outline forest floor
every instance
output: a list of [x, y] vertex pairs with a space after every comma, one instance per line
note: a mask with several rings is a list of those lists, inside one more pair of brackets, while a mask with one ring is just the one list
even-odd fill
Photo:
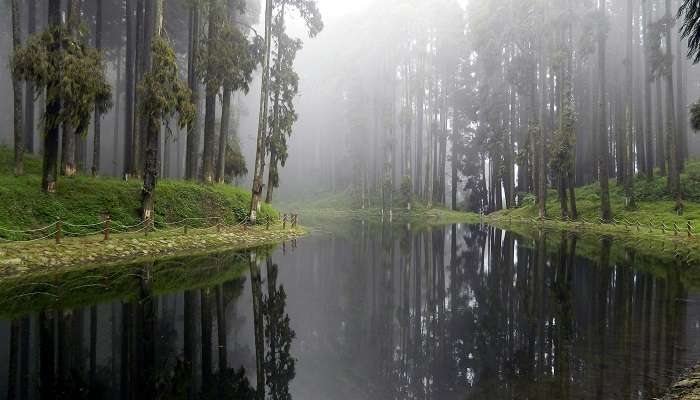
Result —
[[122, 263], [137, 263], [167, 256], [187, 256], [219, 251], [242, 250], [271, 245], [294, 240], [306, 234], [306, 230], [300, 227], [284, 227], [279, 223], [268, 228], [264, 226], [244, 227], [223, 227], [219, 232], [215, 227], [201, 230], [191, 229], [187, 235], [180, 229], [155, 231], [146, 236], [143, 232], [112, 235], [108, 241], [104, 241], [101, 235], [84, 237], [64, 238], [59, 245], [51, 240], [28, 243], [12, 243], [0, 245], [0, 280], [13, 276], [61, 272], [71, 268], [95, 265]]

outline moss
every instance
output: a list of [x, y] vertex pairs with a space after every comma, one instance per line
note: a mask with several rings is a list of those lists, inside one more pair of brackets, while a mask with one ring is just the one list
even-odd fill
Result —
[[[76, 225], [100, 223], [103, 214], [109, 214], [114, 222], [124, 225], [133, 225], [140, 222], [140, 194], [142, 182], [134, 180], [127, 182], [120, 179], [103, 177], [95, 178], [88, 176], [64, 177], [59, 180], [57, 194], [45, 194], [40, 187], [41, 162], [34, 157], [26, 157], [25, 166], [26, 174], [20, 178], [13, 175], [13, 153], [5, 148], [0, 148], [0, 222], [0, 228], [19, 230], [32, 229], [53, 223], [59, 218]], [[224, 217], [229, 224], [238, 222], [245, 218], [250, 204], [250, 193], [235, 187], [224, 185], [202, 185], [190, 182], [167, 180], [160, 180], [156, 194], [156, 226], [164, 226], [163, 222], [173, 222], [188, 218]], [[260, 222], [279, 216], [277, 212], [268, 205], [262, 205]], [[22, 236], [0, 231], [0, 238], [27, 239]], [[75, 233], [88, 233], [90, 228], [72, 228]]]

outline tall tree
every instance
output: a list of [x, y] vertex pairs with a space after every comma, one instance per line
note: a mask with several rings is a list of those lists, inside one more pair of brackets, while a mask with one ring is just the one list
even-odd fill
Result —
[[215, 174], [214, 170], [215, 142], [216, 136], [215, 132], [216, 114], [216, 97], [219, 92], [221, 82], [217, 79], [215, 67], [213, 47], [218, 39], [219, 31], [221, 24], [222, 11], [219, 0], [208, 0], [208, 25], [206, 75], [205, 82], [205, 105], [204, 128], [204, 146], [203, 151], [201, 180], [205, 183], [214, 183]]
[[133, 144], [135, 139], [134, 132], [134, 117], [135, 105], [134, 107], [136, 85], [135, 84], [135, 46], [136, 36], [134, 24], [135, 14], [135, 0], [125, 0], [126, 24], [126, 47], [125, 70], [125, 111], [124, 116], [125, 120], [124, 125], [125, 136], [124, 145], [124, 160], [123, 173], [125, 177], [132, 173], [134, 166]]
[[[194, 105], [199, 103], [199, 97], [200, 87], [197, 75], [197, 68], [196, 68], [200, 44], [200, 25], [201, 21], [199, 1], [193, 1], [190, 3], [189, 18], [189, 37], [188, 60], [188, 85], [192, 95], [191, 101]], [[187, 126], [185, 173], [186, 179], [193, 180], [197, 178], [198, 173], [198, 159], [199, 137], [197, 115]]]
[[[31, 81], [27, 81], [25, 86], [24, 125], [24, 145], [26, 152], [33, 153], [35, 150], [34, 142], [35, 106], [35, 95], [34, 83]], [[27, 0], [27, 34], [30, 36], [36, 34], [36, 0]]]
[[182, 130], [194, 117], [195, 111], [194, 106], [191, 102], [191, 93], [184, 82], [179, 79], [178, 67], [174, 50], [162, 33], [163, 23], [163, 0], [157, 0], [153, 9], [146, 13], [150, 18], [144, 19], [151, 27], [145, 28], [153, 33], [149, 37], [150, 53], [146, 59], [149, 70], [144, 76], [139, 89], [140, 104], [139, 114], [147, 120], [146, 139], [146, 148], [142, 194], [142, 217], [153, 222], [155, 201], [155, 192], [158, 175], [158, 165], [161, 128], [164, 121], [169, 121], [178, 115], [178, 125]]
[[599, 122], [598, 131], [598, 172], [601, 191], [601, 219], [608, 222], [612, 217], [609, 189], [609, 160], [610, 156], [608, 144], [607, 95], [606, 94], [607, 89], [606, 80], [606, 58], [608, 30], [607, 7], [606, 0], [598, 0], [598, 10], [599, 16], [597, 31], [598, 68], [599, 100], [598, 118]]
[[[20, 81], [15, 73], [13, 73], [13, 121], [14, 143], [14, 171], [17, 176], [23, 175], [24, 171], [23, 161], [24, 151], [24, 143], [22, 119], [23, 118], [22, 91], [22, 87]], [[12, 0], [11, 4], [12, 20], [12, 38], [13, 48], [15, 52], [21, 47], [21, 21], [20, 10], [18, 0]], [[29, 92], [27, 96], [33, 96]]]
[[272, 112], [269, 122], [269, 145], [270, 161], [267, 188], [266, 203], [271, 203], [273, 190], [279, 186], [279, 168], [284, 166], [288, 157], [287, 141], [292, 132], [293, 125], [297, 118], [293, 102], [294, 98], [297, 94], [299, 77], [293, 68], [294, 61], [296, 54], [301, 48], [301, 41], [297, 39], [292, 39], [285, 33], [284, 6], [283, 6], [273, 25], [273, 31], [275, 35], [275, 53], [273, 59], [273, 65], [270, 82], [271, 88], [270, 95], [272, 103]]
[[[101, 119], [102, 117], [97, 106], [94, 113], [94, 119], [93, 126], [94, 130], [93, 153], [92, 166], [91, 171], [93, 176], [99, 175], [101, 154]], [[103, 0], [96, 0], [96, 14], [95, 37], [95, 46], [98, 51], [102, 51], [103, 10]], [[117, 102], [119, 101], [117, 93]]]
[[665, 0], [665, 15], [663, 20], [665, 39], [666, 57], [667, 61], [665, 64], [664, 73], [666, 84], [666, 135], [669, 145], [669, 166], [668, 177], [669, 187], [676, 203], [675, 208], [676, 212], [682, 213], [683, 209], [682, 193], [680, 181], [680, 172], [677, 145], [678, 139], [676, 129], [676, 112], [673, 79], [673, 71], [672, 66], [673, 62], [672, 47], [672, 27], [675, 21], [671, 12], [671, 0]]

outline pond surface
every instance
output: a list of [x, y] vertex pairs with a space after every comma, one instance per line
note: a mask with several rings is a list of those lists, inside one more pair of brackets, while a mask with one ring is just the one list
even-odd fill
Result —
[[686, 287], [685, 266], [651, 265], [630, 251], [621, 255], [612, 251], [609, 241], [587, 242], [557, 233], [543, 233], [534, 240], [484, 226], [462, 225], [417, 232], [398, 225], [373, 225], [348, 222], [341, 233], [318, 233], [275, 250], [179, 259], [118, 268], [108, 267], [53, 277], [48, 281], [25, 279], [0, 283], [0, 398], [211, 399], [254, 399], [264, 377], [266, 398], [333, 399], [649, 399], [662, 393], [684, 369], [700, 361], [700, 297]]

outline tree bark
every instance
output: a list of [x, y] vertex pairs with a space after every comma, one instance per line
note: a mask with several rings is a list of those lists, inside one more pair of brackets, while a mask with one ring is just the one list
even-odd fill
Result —
[[124, 148], [124, 158], [123, 173], [125, 177], [132, 173], [134, 166], [133, 144], [134, 140], [135, 84], [135, 46], [134, 15], [135, 11], [134, 6], [136, 0], [126, 0], [126, 48], [125, 71], [125, 80], [126, 84], [125, 91], [125, 116], [124, 129], [125, 133]]
[[[91, 170], [93, 177], [99, 174], [100, 167], [101, 125], [101, 116], [96, 106], [94, 113], [94, 132], [93, 153], [92, 166]], [[102, 51], [102, 37], [103, 21], [103, 0], [96, 0], [96, 16], [95, 39], [95, 46], [98, 51]]]
[[650, 47], [650, 12], [649, 8], [650, 0], [642, 0], [642, 9], [644, 25], [644, 108], [644, 136], [646, 144], [646, 176], [648, 180], [652, 180], [654, 175], [653, 131], [652, 110], [652, 90], [651, 83], [653, 78], [651, 70]]
[[[58, 156], [60, 129], [59, 124], [48, 124], [46, 128], [46, 133], [44, 136], [44, 150], [42, 172], [42, 189], [48, 193], [55, 193], [58, 176]], [[48, 8], [49, 26], [54, 29], [53, 40], [50, 51], [54, 52], [61, 51], [59, 42], [58, 29], [61, 23], [61, 0], [49, 0]], [[58, 82], [52, 81], [47, 86], [46, 115], [56, 115], [60, 113], [61, 107], [61, 102], [58, 93]]]
[[[606, 80], [606, 62], [607, 32], [602, 31], [599, 27], [598, 38], [598, 56], [599, 110], [598, 114], [599, 126], [599, 146], [598, 150], [599, 158], [598, 162], [599, 166], [599, 178], [601, 190], [601, 218], [605, 221], [609, 221], [612, 217], [609, 190], [609, 170], [608, 125], [607, 115]], [[605, 4], [599, 4], [599, 10], [603, 19], [607, 21], [607, 14]]]
[[[25, 85], [24, 125], [24, 145], [25, 151], [31, 154], [35, 151], [34, 146], [34, 133], [35, 111], [35, 84], [31, 81], [27, 81]], [[27, 24], [27, 36], [33, 35], [36, 31], [36, 0], [26, 0], [28, 17]]]
[[[14, 171], [16, 176], [21, 176], [24, 172], [23, 158], [24, 156], [24, 134], [22, 122], [23, 122], [22, 87], [20, 80], [15, 77], [12, 78], [13, 88], [13, 121], [14, 143]], [[12, 37], [13, 49], [15, 52], [20, 49], [21, 43], [21, 18], [18, 0], [12, 0], [11, 4], [12, 22]], [[31, 93], [27, 92], [27, 97], [34, 95]]]
[[[669, 67], [665, 76], [667, 97], [666, 101], [667, 107], [666, 113], [667, 125], [667, 139], [669, 143], [669, 157], [670, 161], [669, 165], [668, 178], [669, 186], [676, 202], [675, 208], [678, 213], [682, 213], [683, 209], [682, 194], [680, 183], [680, 172], [678, 155], [678, 151], [675, 114], [675, 101], [673, 81], [673, 71]], [[672, 47], [671, 29], [672, 23], [666, 25], [665, 43], [667, 51], [667, 57], [673, 60], [671, 51]], [[671, 11], [671, 0], [666, 0], [666, 17], [667, 21], [673, 21]]]
[[[216, 115], [216, 96], [220, 90], [219, 86], [215, 85], [211, 77], [214, 68], [212, 57], [210, 53], [209, 58], [209, 62], [207, 66], [209, 78], [206, 83], [205, 96], [204, 144], [203, 153], [203, 169], [201, 178], [202, 182], [209, 184], [213, 183], [215, 178], [214, 165], [214, 151], [216, 135], [215, 131]], [[217, 5], [217, 0], [209, 0], [208, 32], [209, 46], [211, 46], [211, 42], [217, 39], [218, 33], [218, 21], [220, 9]]]
[[219, 139], [218, 154], [216, 172], [216, 182], [223, 184], [225, 181], [225, 170], [226, 150], [228, 143], [228, 138], [230, 126], [230, 107], [232, 94], [230, 88], [224, 86], [223, 95], [221, 121], [221, 127]]
[[[146, 142], [146, 150], [144, 164], [144, 180], [142, 192], [142, 204], [143, 218], [149, 220], [152, 225], [154, 216], [154, 195], [159, 173], [158, 168], [160, 140], [160, 136], [162, 123], [161, 119], [155, 114], [151, 114], [147, 117]], [[149, 49], [151, 48], [151, 43], [154, 37], [160, 36], [162, 28], [162, 0], [156, 0], [154, 4], [150, 2], [146, 4], [145, 18], [146, 32], [145, 38]], [[151, 70], [152, 66], [152, 57], [150, 49], [144, 60], [146, 70]]]
[[269, 96], [270, 64], [271, 52], [271, 30], [273, 5], [272, 0], [266, 0], [265, 17], [265, 52], [263, 64], [263, 72], [261, 90], [260, 108], [257, 137], [256, 150], [256, 157], [254, 169], [251, 205], [249, 219], [251, 224], [255, 224], [260, 207], [260, 201], [263, 189], [263, 179], [266, 155], [267, 131], [267, 123]]
[[[196, 61], [198, 57], [199, 47], [200, 23], [200, 10], [198, 2], [192, 2], [189, 18], [189, 40], [188, 63], [188, 85], [192, 93], [191, 102], [197, 106], [199, 103], [199, 83], [196, 74]], [[199, 137], [197, 115], [188, 125], [187, 130], [185, 172], [186, 179], [194, 181], [197, 177], [197, 162], [199, 143]]]

